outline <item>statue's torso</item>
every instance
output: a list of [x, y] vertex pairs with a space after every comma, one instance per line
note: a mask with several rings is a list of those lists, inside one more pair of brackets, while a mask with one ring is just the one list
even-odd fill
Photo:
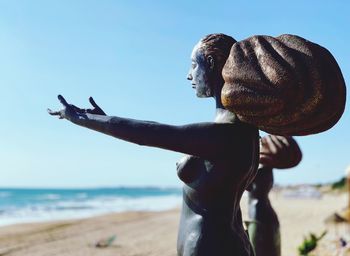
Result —
[[232, 149], [228, 148], [225, 150], [232, 150], [232, 157], [212, 160], [207, 160], [192, 156], [186, 156], [178, 162], [177, 166], [179, 178], [185, 183], [183, 190], [184, 200], [182, 210], [178, 238], [178, 255], [185, 256], [194, 255], [207, 256], [219, 255], [224, 256], [229, 255], [246, 256], [250, 255], [250, 244], [242, 225], [241, 213], [239, 205], [242, 194], [246, 186], [255, 175], [258, 161], [258, 138], [257, 133], [252, 132], [251, 136], [245, 134], [240, 142], [246, 145], [239, 150], [233, 144]]

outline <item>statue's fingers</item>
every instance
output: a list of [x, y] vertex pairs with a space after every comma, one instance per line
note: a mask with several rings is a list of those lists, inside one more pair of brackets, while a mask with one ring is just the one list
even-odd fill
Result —
[[267, 147], [265, 146], [260, 148], [260, 153], [264, 154], [268, 154], [271, 153]]
[[69, 107], [69, 105], [62, 95], [58, 95], [58, 98], [59, 100], [62, 104], [63, 105], [66, 107]]
[[267, 142], [266, 137], [264, 137], [260, 138], [260, 142], [259, 140], [260, 144], [260, 148], [265, 148], [267, 144]]
[[271, 156], [271, 154], [267, 152], [260, 152], [259, 154], [259, 158], [270, 158]]
[[280, 142], [283, 147], [286, 147], [290, 146], [290, 142], [289, 141], [290, 137], [282, 136], [276, 136]]
[[60, 111], [52, 111], [52, 110], [48, 108], [47, 111], [50, 115], [60, 115], [61, 114]]
[[69, 105], [75, 110], [73, 111], [75, 111], [79, 113], [85, 113], [86, 110], [80, 108], [72, 104]]
[[276, 144], [274, 142], [271, 137], [273, 136], [269, 135], [266, 138], [267, 145], [269, 149], [270, 152], [274, 154], [276, 154], [278, 149], [277, 148]]
[[60, 111], [52, 111], [51, 109], [47, 109], [47, 111], [50, 115], [57, 116], [58, 116], [59, 119], [63, 119], [62, 112]]
[[96, 108], [100, 108], [96, 103], [92, 97], [89, 97], [89, 101], [92, 106]]
[[281, 140], [280, 142], [280, 138], [281, 136], [276, 137], [278, 136], [271, 136], [271, 138], [277, 146], [278, 148], [282, 148], [283, 146]]
[[101, 114], [106, 115], [106, 114], [96, 103], [92, 97], [89, 97], [89, 101], [92, 106], [96, 109], [97, 109], [99, 113], [97, 114]]

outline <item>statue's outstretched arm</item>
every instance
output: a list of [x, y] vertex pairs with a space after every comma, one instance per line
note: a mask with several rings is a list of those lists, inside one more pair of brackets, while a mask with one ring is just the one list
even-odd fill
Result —
[[[184, 153], [209, 159], [227, 156], [229, 152], [232, 157], [232, 146], [233, 128], [232, 124], [204, 123], [199, 123], [179, 126], [162, 124], [154, 122], [137, 120], [112, 116], [109, 116], [89, 113], [67, 103], [63, 97], [59, 96], [60, 101], [65, 107], [61, 110], [56, 112], [49, 110], [50, 115], [57, 115], [61, 118], [65, 118], [78, 125], [127, 141], [141, 145], [151, 146]], [[228, 152], [227, 147], [230, 146], [231, 150]]]

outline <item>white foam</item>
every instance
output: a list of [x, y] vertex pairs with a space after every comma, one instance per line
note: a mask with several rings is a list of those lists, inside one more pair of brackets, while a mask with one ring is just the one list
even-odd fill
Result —
[[57, 200], [61, 198], [62, 197], [58, 194], [45, 194], [43, 195], [38, 197], [39, 200]]
[[8, 208], [4, 211], [0, 213], [0, 226], [21, 223], [38, 222], [60, 220], [75, 219], [84, 218], [116, 212], [135, 211], [159, 211], [171, 209], [177, 207], [181, 204], [181, 196], [177, 195], [157, 196], [151, 196], [136, 198], [126, 197], [108, 196], [98, 197], [90, 199], [83, 199], [84, 197], [74, 200], [57, 200], [60, 199], [52, 194], [51, 196], [46, 195], [51, 201], [37, 205], [28, 206], [19, 208]]

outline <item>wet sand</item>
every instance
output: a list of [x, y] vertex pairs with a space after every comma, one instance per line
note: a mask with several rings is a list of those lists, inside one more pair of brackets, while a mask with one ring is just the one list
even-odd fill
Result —
[[[51, 222], [47, 223], [19, 224], [0, 228], [0, 256], [24, 255], [29, 256], [49, 256], [53, 255], [68, 256], [117, 256], [176, 256], [177, 227], [179, 220], [179, 208], [170, 211], [158, 212], [133, 212], [119, 213], [79, 220]], [[334, 228], [325, 226], [324, 219], [335, 211], [342, 209], [347, 203], [345, 195], [326, 195], [321, 199], [286, 199], [281, 194], [273, 193], [270, 198], [280, 218], [282, 238], [282, 255], [289, 256], [298, 255], [297, 250], [298, 245], [302, 242], [303, 236], [311, 232], [319, 234], [327, 228], [331, 231], [320, 244], [320, 249], [315, 256], [329, 256], [334, 255], [333, 236]], [[116, 235], [114, 242], [107, 248], [96, 248], [95, 244], [100, 240], [110, 237]], [[244, 218], [246, 218], [246, 199], [243, 199], [242, 204]]]

